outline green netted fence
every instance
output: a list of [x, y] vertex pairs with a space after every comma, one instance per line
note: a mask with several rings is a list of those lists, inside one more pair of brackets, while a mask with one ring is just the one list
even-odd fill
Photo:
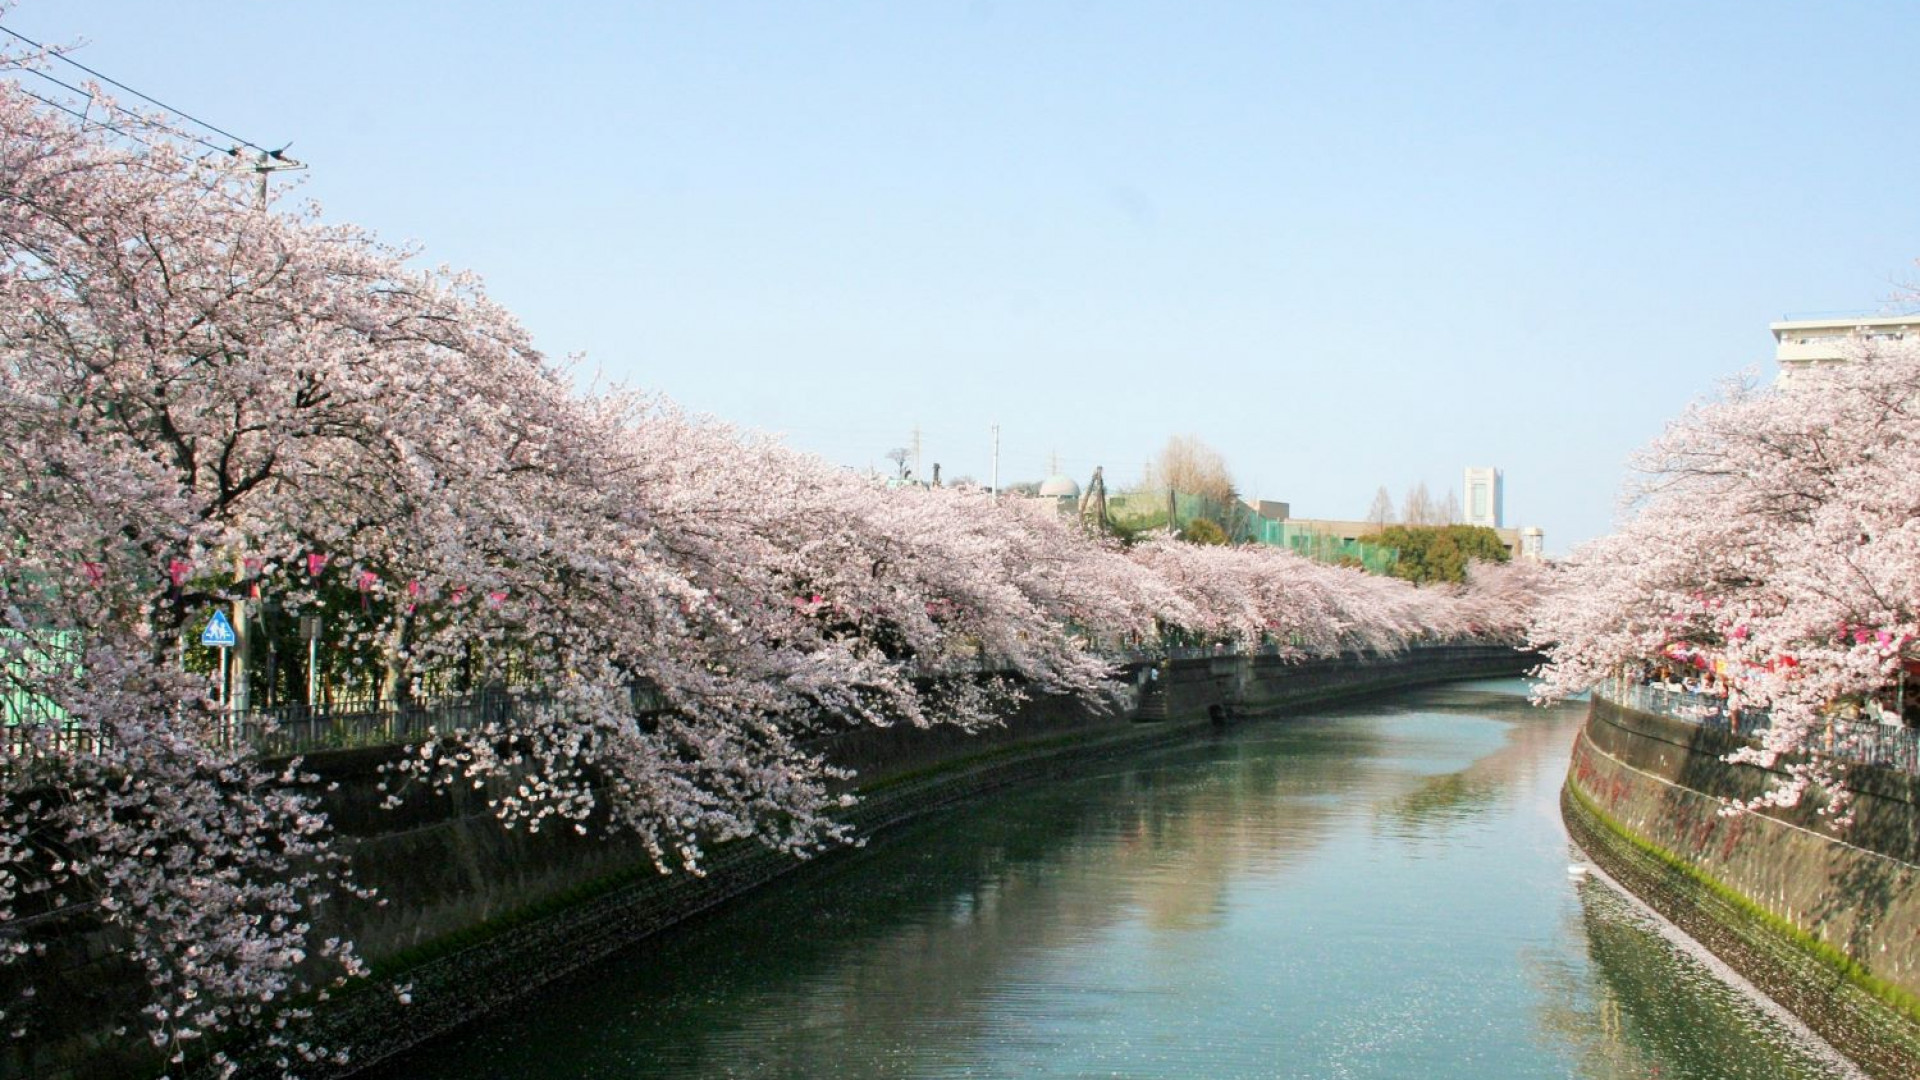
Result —
[[44, 630], [27, 633], [10, 629], [0, 629], [0, 725], [9, 730], [30, 726], [65, 726], [68, 714], [56, 703], [30, 688], [43, 685], [50, 674], [64, 667], [78, 675], [80, 662], [77, 636], [70, 631]]
[[1116, 526], [1133, 533], [1168, 527], [1170, 510], [1174, 529], [1186, 529], [1193, 521], [1203, 519], [1217, 524], [1231, 543], [1256, 543], [1289, 549], [1300, 556], [1324, 563], [1359, 566], [1377, 574], [1389, 574], [1398, 559], [1398, 550], [1361, 539], [1347, 539], [1324, 530], [1265, 517], [1237, 500], [1226, 502], [1195, 494], [1175, 493], [1170, 503], [1167, 494], [1129, 493], [1108, 497], [1108, 515]]
[[1373, 573], [1382, 575], [1390, 573], [1398, 559], [1398, 549], [1371, 543], [1360, 539], [1346, 539], [1330, 533], [1255, 515], [1255, 542], [1286, 548], [1315, 561], [1360, 566]]

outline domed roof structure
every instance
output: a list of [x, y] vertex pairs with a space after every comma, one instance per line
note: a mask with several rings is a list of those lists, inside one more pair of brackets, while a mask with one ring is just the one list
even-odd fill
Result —
[[1069, 498], [1078, 498], [1080, 494], [1079, 485], [1070, 477], [1060, 474], [1056, 474], [1045, 479], [1039, 486], [1038, 493], [1040, 497]]

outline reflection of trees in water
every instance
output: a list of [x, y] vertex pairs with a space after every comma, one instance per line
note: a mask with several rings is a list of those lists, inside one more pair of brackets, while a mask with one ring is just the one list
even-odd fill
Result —
[[1459, 712], [1509, 722], [1536, 721], [1545, 713], [1566, 707], [1583, 715], [1587, 706], [1584, 701], [1566, 702], [1550, 707], [1534, 706], [1525, 696], [1506, 690], [1493, 690], [1481, 688], [1473, 684], [1453, 684], [1426, 689], [1409, 696], [1408, 700], [1418, 702], [1421, 707]]
[[[489, 1020], [492, 1038], [440, 1046], [387, 1072], [388, 1076], [794, 1076], [879, 1077], [979, 1066], [981, 1048], [1095, 1003], [1117, 987], [1191, 980], [1182, 931], [1218, 926], [1236, 880], [1278, 873], [1332, 838], [1384, 783], [1404, 793], [1405, 775], [1382, 776], [1376, 762], [1392, 749], [1376, 707], [1321, 718], [1247, 724], [1220, 737], [1110, 766], [1107, 776], [1015, 789], [902, 828], [869, 850], [844, 854], [552, 991], [518, 1014]], [[1506, 695], [1442, 695], [1419, 706], [1524, 720], [1497, 751], [1409, 804], [1413, 817], [1492, 798], [1522, 770], [1529, 729], [1557, 727]], [[1118, 953], [1074, 946], [1141, 929]], [[1076, 970], [1078, 963], [1125, 963], [1126, 970]]]
[[1129, 774], [1118, 798], [1100, 803], [1114, 816], [1106, 825], [1121, 842], [1110, 847], [1096, 840], [1095, 860], [1063, 866], [1067, 874], [1090, 874], [1124, 884], [1129, 905], [1152, 930], [1197, 929], [1218, 924], [1231, 883], [1244, 876], [1272, 874], [1328, 839], [1330, 818], [1344, 811], [1329, 795], [1357, 787], [1365, 776], [1374, 738], [1350, 728], [1325, 727], [1310, 731], [1276, 728], [1217, 739], [1199, 750]]
[[1443, 687], [1421, 692], [1407, 701], [1411, 711], [1450, 713], [1505, 723], [1505, 743], [1496, 751], [1475, 759], [1463, 770], [1423, 778], [1414, 789], [1393, 796], [1380, 805], [1381, 824], [1390, 834], [1403, 837], [1436, 833], [1496, 806], [1504, 791], [1529, 788], [1542, 767], [1564, 769], [1565, 754], [1545, 752], [1551, 744], [1568, 739], [1565, 721], [1584, 715], [1585, 703], [1566, 703], [1542, 709], [1512, 695], [1462, 687]]
[[[621, 1076], [891, 1076], [975, 1061], [990, 1018], [998, 1025], [1023, 1005], [994, 997], [1025, 964], [1072, 955], [1072, 946], [1133, 922], [1152, 932], [1216, 926], [1235, 879], [1274, 871], [1332, 836], [1337, 794], [1362, 784], [1375, 739], [1354, 725], [1245, 730], [1111, 767], [1112, 775], [1009, 791], [901, 828], [871, 849], [843, 854], [792, 879], [553, 989], [514, 1015], [488, 1019], [497, 1034], [486, 1047], [471, 1039], [408, 1057], [381, 1073], [390, 1077], [501, 1075], [568, 1077], [614, 1072]], [[1143, 933], [1138, 964], [1164, 963], [1170, 979], [1189, 975], [1177, 938]], [[1072, 1000], [1051, 996], [1033, 1007], [1071, 1009]], [[1094, 996], [1111, 988], [1097, 979], [1078, 989]], [[1053, 970], [1047, 979], [1072, 984], [1071, 973]]]
[[1811, 1052], [1796, 1046], [1780, 1026], [1734, 988], [1718, 980], [1697, 961], [1676, 949], [1644, 916], [1602, 882], [1590, 881], [1579, 888], [1580, 922], [1568, 931], [1583, 936], [1590, 967], [1584, 971], [1546, 962], [1530, 965], [1539, 993], [1541, 1027], [1575, 1052], [1580, 1078], [1608, 1080], [1657, 1076], [1671, 1080], [1816, 1080], [1830, 1072]]
[[1400, 826], [1395, 832], [1418, 832], [1455, 823], [1493, 805], [1505, 785], [1496, 776], [1476, 775], [1470, 770], [1427, 778], [1418, 788], [1390, 801], [1383, 809], [1383, 814], [1393, 824]]

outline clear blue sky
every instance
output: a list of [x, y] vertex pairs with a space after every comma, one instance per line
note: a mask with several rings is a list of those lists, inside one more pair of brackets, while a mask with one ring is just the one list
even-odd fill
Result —
[[1290, 501], [1301, 516], [1360, 517], [1380, 484], [1396, 497], [1420, 479], [1441, 496], [1470, 464], [1506, 470], [1508, 524], [1541, 524], [1553, 552], [1608, 530], [1627, 454], [1720, 379], [1752, 366], [1771, 377], [1769, 322], [1789, 312], [1877, 308], [1912, 280], [1920, 233], [1911, 115], [1920, 87], [1920, 6], [1904, 3], [700, 3], [237, 3], [25, 0], [3, 22], [35, 39], [87, 43], [78, 58], [166, 102], [313, 164], [301, 187], [329, 216], [423, 245], [427, 261], [477, 269], [550, 354], [586, 353], [586, 366], [851, 465], [880, 464], [920, 426], [926, 462], [985, 480], [991, 423], [1002, 425], [1002, 480], [1041, 477], [1051, 452], [1081, 480], [1098, 463], [1123, 484], [1171, 433], [1198, 434], [1223, 452], [1247, 494]]

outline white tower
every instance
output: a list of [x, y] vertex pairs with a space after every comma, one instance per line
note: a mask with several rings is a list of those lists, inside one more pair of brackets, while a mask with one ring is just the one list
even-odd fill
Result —
[[1466, 524], [1496, 528], [1503, 528], [1503, 482], [1501, 470], [1491, 467], [1467, 467], [1464, 473], [1464, 511]]

